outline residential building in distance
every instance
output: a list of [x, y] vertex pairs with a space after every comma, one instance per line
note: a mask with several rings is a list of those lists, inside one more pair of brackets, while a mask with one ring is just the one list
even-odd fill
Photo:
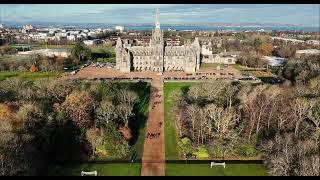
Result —
[[320, 41], [318, 40], [307, 40], [306, 42], [307, 44], [320, 45]]
[[201, 58], [202, 56], [201, 62], [206, 63], [211, 63], [228, 64], [236, 64], [236, 60], [237, 56], [241, 53], [239, 51], [227, 52], [226, 51], [218, 53], [219, 54], [214, 54], [212, 50], [213, 47], [211, 42], [210, 41], [207, 45], [203, 44], [201, 47]]
[[277, 41], [283, 41], [287, 43], [297, 44], [301, 43], [305, 43], [305, 41], [303, 40], [294, 39], [290, 38], [274, 37], [270, 38], [274, 41], [276, 40]]
[[295, 54], [296, 58], [301, 58], [303, 56], [318, 55], [320, 55], [320, 50], [316, 49], [308, 49], [304, 50], [297, 50]]

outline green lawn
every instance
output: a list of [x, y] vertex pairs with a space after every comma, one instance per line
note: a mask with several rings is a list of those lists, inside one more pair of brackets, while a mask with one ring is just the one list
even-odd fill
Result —
[[72, 45], [45, 45], [41, 44], [43, 45], [34, 45], [32, 48], [32, 50], [45, 49], [58, 49], [62, 48], [66, 49], [70, 49], [74, 46]]
[[114, 53], [115, 49], [115, 48], [111, 46], [107, 46], [102, 44], [97, 45], [89, 46], [89, 48], [90, 48], [92, 52], [96, 52], [107, 51], [113, 51]]
[[175, 130], [174, 122], [172, 118], [172, 102], [170, 98], [170, 94], [174, 91], [179, 90], [186, 89], [191, 86], [192, 83], [180, 82], [166, 82], [164, 85], [164, 102], [165, 124], [165, 151], [166, 159], [169, 160], [174, 160], [179, 159], [178, 155], [177, 144], [178, 137]]
[[5, 79], [8, 78], [15, 77], [28, 80], [34, 80], [42, 78], [58, 77], [63, 75], [63, 72], [36, 72], [32, 73], [30, 72], [26, 72], [8, 71], [0, 71], [0, 81]]
[[201, 63], [201, 68], [217, 68], [215, 67], [220, 66], [221, 68], [224, 67], [224, 64], [216, 63]]
[[257, 164], [226, 164], [226, 168], [225, 169], [221, 166], [215, 166], [211, 168], [210, 169], [210, 164], [166, 164], [166, 176], [267, 176], [267, 173], [263, 165]]
[[[225, 64], [215, 63], [202, 63], [201, 65], [201, 69], [212, 68], [216, 69], [218, 65], [219, 66], [221, 67], [219, 68], [225, 68]], [[238, 70], [241, 70], [243, 67], [244, 69], [244, 67], [238, 64], [231, 64], [227, 66], [232, 67]]]
[[81, 176], [81, 171], [97, 171], [99, 177], [100, 176], [140, 176], [141, 163], [121, 163], [101, 164], [89, 164], [73, 165], [57, 166], [49, 170], [48, 176]]

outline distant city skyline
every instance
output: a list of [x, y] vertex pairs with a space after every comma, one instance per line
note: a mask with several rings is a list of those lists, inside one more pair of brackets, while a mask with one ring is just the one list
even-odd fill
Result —
[[160, 20], [162, 24], [210, 24], [221, 23], [244, 24], [248, 23], [271, 24], [286, 24], [310, 26], [320, 26], [320, 4], [241, 4], [126, 4], [122, 5], [118, 4], [25, 4], [0, 4], [0, 10], [1, 22], [15, 22], [21, 24], [26, 24], [32, 22], [73, 23], [113, 23], [111, 24], [153, 23], [155, 10], [159, 7], [160, 13]]

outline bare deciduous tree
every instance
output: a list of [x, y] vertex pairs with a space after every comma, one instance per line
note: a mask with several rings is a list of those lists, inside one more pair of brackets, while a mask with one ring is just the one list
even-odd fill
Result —
[[132, 113], [133, 107], [128, 104], [120, 104], [116, 106], [116, 108], [118, 116], [119, 117], [123, 120], [123, 122], [125, 125], [125, 127], [128, 127], [129, 117], [133, 115], [133, 111]]
[[103, 139], [102, 136], [103, 138], [102, 132], [104, 131], [101, 131], [97, 128], [91, 128], [86, 131], [86, 136], [87, 140], [91, 143], [92, 151], [93, 156], [94, 156], [96, 151], [96, 147], [100, 145], [101, 144]]
[[134, 103], [138, 101], [138, 96], [135, 92], [128, 90], [124, 89], [120, 89], [118, 93], [117, 98], [119, 99], [120, 103], [127, 103], [128, 105], [133, 107]]
[[308, 99], [300, 97], [297, 97], [299, 98], [295, 98], [291, 103], [291, 106], [293, 110], [293, 112], [296, 118], [295, 124], [295, 134], [298, 134], [299, 126], [302, 121], [305, 120], [310, 110], [311, 109], [312, 109], [314, 105], [314, 101], [309, 101]]
[[110, 121], [115, 120], [117, 117], [118, 116], [116, 112], [116, 108], [113, 104], [112, 102], [107, 99], [103, 99], [100, 103], [100, 104], [96, 110], [96, 120], [98, 121], [98, 125], [101, 126], [105, 127], [109, 122]]

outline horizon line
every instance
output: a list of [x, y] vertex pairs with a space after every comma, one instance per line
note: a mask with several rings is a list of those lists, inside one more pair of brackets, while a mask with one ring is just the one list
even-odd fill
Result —
[[[229, 22], [221, 23], [212, 23], [209, 22], [205, 23], [160, 23], [163, 25], [243, 25], [243, 26], [247, 25], [263, 26], [276, 26], [274, 25], [281, 26], [287, 26], [306, 27], [320, 27], [320, 23], [319, 25], [296, 24], [268, 23], [248, 23], [250, 22], [244, 23], [233, 23]], [[3, 21], [1, 22], [2, 24], [9, 23], [13, 23], [23, 25], [35, 24], [36, 25], [38, 23], [44, 23], [51, 24], [49, 23], [58, 24], [101, 24], [108, 25], [106, 24], [115, 25], [152, 25], [155, 23], [118, 23], [98, 22], [66, 22], [46, 21], [30, 21], [23, 23], [15, 21]]]

